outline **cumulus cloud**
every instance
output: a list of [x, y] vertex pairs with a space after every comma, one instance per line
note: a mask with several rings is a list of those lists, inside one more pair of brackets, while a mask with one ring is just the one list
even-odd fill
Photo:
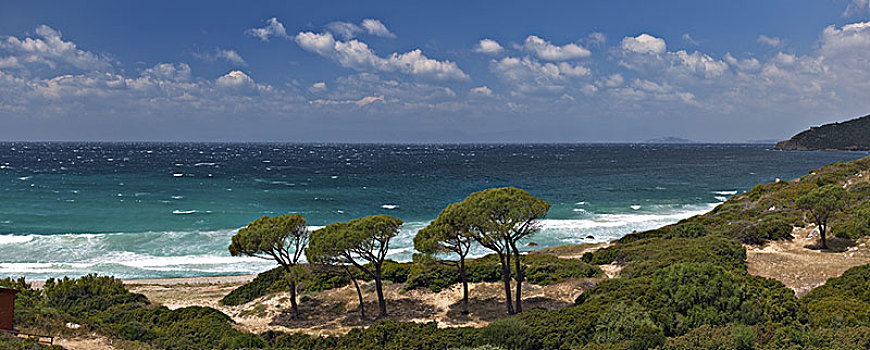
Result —
[[772, 37], [762, 34], [760, 34], [757, 40], [758, 42], [769, 46], [774, 48], [778, 48], [782, 46], [783, 42], [781, 38], [776, 37]]
[[572, 65], [566, 62], [554, 63], [549, 62], [543, 63], [530, 57], [519, 58], [513, 57], [506, 57], [499, 60], [493, 60], [490, 65], [490, 70], [503, 81], [513, 86], [516, 91], [525, 93], [554, 92], [560, 92], [564, 90], [572, 78], [579, 78], [589, 74], [591, 70], [581, 65]]
[[254, 80], [242, 71], [234, 70], [220, 77], [216, 81], [216, 85], [224, 87], [237, 87], [250, 85], [254, 85]]
[[267, 20], [267, 24], [265, 27], [257, 28], [252, 28], [245, 31], [246, 34], [252, 36], [259, 38], [262, 41], [268, 41], [270, 37], [288, 38], [286, 30], [283, 24], [278, 21], [276, 17], [273, 17]]
[[482, 86], [478, 87], [472, 88], [468, 91], [473, 95], [486, 96], [492, 96], [493, 92], [492, 91], [489, 87], [485, 86]]
[[622, 39], [621, 44], [622, 49], [628, 51], [637, 53], [660, 54], [666, 52], [666, 44], [664, 40], [644, 33], [634, 37], [626, 37]]
[[587, 57], [592, 53], [578, 44], [570, 43], [562, 46], [554, 45], [552, 43], [534, 35], [530, 35], [525, 40], [522, 46], [523, 49], [532, 53], [540, 59], [551, 61], [561, 61]]
[[485, 54], [490, 55], [496, 55], [502, 52], [504, 49], [497, 41], [490, 39], [485, 38], [480, 40], [478, 44], [473, 47], [473, 52]]
[[354, 39], [346, 41], [336, 40], [331, 33], [301, 32], [295, 36], [295, 41], [303, 49], [331, 59], [343, 67], [361, 71], [397, 72], [423, 78], [438, 80], [466, 80], [470, 78], [454, 62], [437, 60], [426, 57], [419, 48], [403, 53], [394, 53], [386, 57], [380, 57], [364, 42]]
[[374, 19], [365, 19], [358, 25], [350, 22], [338, 21], [332, 22], [326, 25], [327, 30], [336, 35], [342, 37], [346, 40], [355, 37], [361, 33], [366, 33], [375, 36], [395, 39], [396, 35], [388, 30], [386, 26], [381, 21]]
[[14, 56], [4, 59], [6, 65], [19, 64], [43, 64], [55, 69], [59, 65], [65, 64], [81, 70], [92, 71], [102, 71], [109, 70], [112, 65], [112, 60], [104, 56], [98, 55], [78, 48], [76, 44], [70, 41], [64, 41], [61, 32], [46, 25], [40, 25], [35, 30], [37, 37], [25, 37], [21, 39], [13, 36], [6, 37], [5, 40], [0, 40], [0, 49], [10, 52]]

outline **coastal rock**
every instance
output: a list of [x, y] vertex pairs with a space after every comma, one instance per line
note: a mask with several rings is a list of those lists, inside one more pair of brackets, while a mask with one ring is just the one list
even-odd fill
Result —
[[584, 238], [587, 239], [594, 239], [595, 237], [591, 235], [588, 235]]
[[534, 242], [530, 242], [526, 245], [529, 247], [537, 247], [538, 245], [538, 244]]

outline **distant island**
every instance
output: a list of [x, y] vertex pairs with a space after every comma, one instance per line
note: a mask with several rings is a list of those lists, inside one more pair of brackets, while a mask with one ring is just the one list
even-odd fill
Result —
[[828, 124], [817, 127], [813, 127], [796, 135], [789, 140], [778, 142], [774, 149], [780, 150], [870, 150], [870, 115], [843, 122]]
[[640, 142], [640, 143], [663, 144], [686, 144], [697, 143], [699, 142], [688, 139], [670, 136], [668, 137], [664, 137], [649, 139]]

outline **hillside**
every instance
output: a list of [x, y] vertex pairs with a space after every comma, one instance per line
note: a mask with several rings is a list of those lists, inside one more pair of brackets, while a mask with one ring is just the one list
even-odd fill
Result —
[[775, 149], [782, 150], [870, 150], [870, 115], [843, 122], [828, 124], [812, 128], [796, 135], [789, 140], [783, 141], [776, 144]]

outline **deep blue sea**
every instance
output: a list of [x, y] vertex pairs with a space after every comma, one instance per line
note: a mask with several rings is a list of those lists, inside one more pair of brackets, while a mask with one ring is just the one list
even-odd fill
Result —
[[232, 234], [258, 216], [300, 212], [313, 228], [372, 214], [390, 214], [406, 221], [401, 234], [391, 245], [391, 259], [410, 260], [413, 235], [449, 203], [459, 201], [472, 192], [496, 186], [518, 186], [552, 203], [542, 231], [528, 240], [542, 247], [573, 243], [608, 241], [634, 231], [658, 227], [707, 211], [728, 198], [761, 183], [796, 178], [827, 163], [866, 156], [856, 152], [780, 152], [763, 145], [697, 145], [609, 144], [519, 145], [367, 145], [123, 143], [0, 143], [0, 277], [21, 276], [36, 279], [94, 272], [126, 278], [191, 276], [254, 273], [274, 266], [260, 259], [230, 257], [227, 250]]

